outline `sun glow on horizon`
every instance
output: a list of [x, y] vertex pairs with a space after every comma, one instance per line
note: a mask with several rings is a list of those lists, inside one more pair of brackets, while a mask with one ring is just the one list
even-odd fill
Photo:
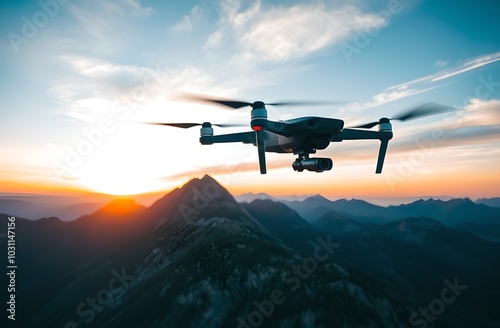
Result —
[[153, 180], [143, 179], [139, 176], [129, 177], [125, 178], [119, 174], [113, 173], [109, 174], [105, 173], [104, 174], [91, 176], [84, 178], [82, 182], [89, 190], [100, 193], [121, 196], [142, 194], [160, 190], [165, 187], [157, 180]]

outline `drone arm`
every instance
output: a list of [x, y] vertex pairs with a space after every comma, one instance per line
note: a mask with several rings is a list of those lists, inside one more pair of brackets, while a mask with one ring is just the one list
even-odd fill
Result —
[[208, 145], [216, 143], [227, 143], [236, 142], [249, 143], [256, 144], [256, 139], [255, 132], [245, 132], [239, 133], [220, 135], [212, 136], [204, 136], [200, 137], [200, 143], [203, 145]]
[[331, 140], [333, 142], [337, 142], [345, 140], [358, 140], [371, 139], [386, 140], [390, 140], [393, 136], [392, 132], [386, 131], [379, 131], [361, 130], [346, 128], [339, 134], [334, 136]]

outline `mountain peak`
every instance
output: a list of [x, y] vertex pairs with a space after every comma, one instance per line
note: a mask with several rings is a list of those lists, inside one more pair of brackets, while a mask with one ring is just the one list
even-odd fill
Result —
[[268, 200], [277, 201], [276, 199], [268, 194], [264, 193], [257, 193], [257, 194], [250, 192], [246, 193], [236, 196], [237, 201], [241, 203], [243, 202], [250, 203], [256, 200]]
[[255, 206], [273, 206], [283, 208], [287, 208], [290, 210], [292, 210], [285, 205], [285, 204], [278, 202], [275, 201], [271, 199], [255, 199], [249, 203], [250, 205]]
[[194, 178], [190, 180], [179, 189], [194, 188], [192, 187], [201, 188], [211, 188], [209, 187], [216, 188], [220, 188], [224, 189], [215, 179], [210, 176], [206, 174], [201, 179], [197, 178]]
[[319, 194], [316, 194], [308, 198], [311, 199], [324, 200], [331, 201], [329, 200], [323, 196]]
[[192, 217], [198, 217], [202, 212], [206, 212], [212, 208], [235, 208], [240, 206], [230, 193], [214, 179], [207, 174], [202, 178], [193, 178], [180, 188], [175, 189], [154, 203], [148, 210], [149, 216], [157, 222], [157, 226], [171, 220], [166, 217], [179, 217], [185, 221], [190, 221]]
[[343, 204], [343, 203], [356, 204], [367, 204], [372, 205], [372, 204], [367, 202], [367, 201], [360, 199], [353, 198], [351, 199], [341, 198], [343, 199], [339, 199], [332, 202], [334, 203]]
[[205, 174], [200, 181], [205, 182], [213, 182], [217, 183], [216, 180], [209, 175], [207, 174]]

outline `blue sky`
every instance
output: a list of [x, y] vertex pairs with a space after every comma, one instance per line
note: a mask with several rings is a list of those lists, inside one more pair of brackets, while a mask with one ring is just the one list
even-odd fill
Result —
[[[28, 192], [31, 185], [50, 185], [115, 193], [129, 193], [172, 188], [190, 177], [210, 173], [235, 192], [266, 191], [273, 193], [313, 193], [317, 190], [332, 196], [402, 195], [455, 193], [454, 196], [493, 196], [500, 183], [500, 174], [496, 167], [500, 159], [500, 38], [499, 29], [500, 5], [495, 1], [348, 1], [334, 0], [312, 1], [244, 1], [240, 0], [170, 1], [109, 0], [105, 1], [2, 1], [0, 27], [3, 37], [0, 43], [0, 86], [2, 94], [0, 105], [0, 180], [7, 186], [22, 186]], [[391, 142], [383, 177], [373, 175], [378, 144], [369, 141], [333, 145], [321, 154], [334, 158], [334, 171], [321, 174], [292, 172], [292, 155], [268, 155], [270, 173], [262, 177], [257, 172], [256, 150], [247, 145], [218, 145], [203, 148], [197, 141], [199, 132], [196, 128], [187, 131], [139, 125], [143, 121], [181, 121], [248, 122], [247, 110], [233, 112], [212, 106], [180, 102], [178, 96], [186, 92], [248, 100], [343, 100], [346, 105], [306, 108], [269, 108], [270, 119], [282, 119], [310, 115], [343, 118], [348, 126], [395, 114], [402, 110], [430, 101], [463, 109], [454, 116], [439, 116], [402, 124], [394, 123], [395, 139]], [[452, 180], [464, 176], [463, 183], [450, 182], [443, 187], [440, 179]], [[424, 152], [419, 147], [427, 141], [432, 146]], [[445, 137], [441, 140], [431, 139], [443, 130]]]

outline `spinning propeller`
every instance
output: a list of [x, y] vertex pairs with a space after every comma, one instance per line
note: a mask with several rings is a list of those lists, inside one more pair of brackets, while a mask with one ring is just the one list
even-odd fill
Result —
[[378, 121], [376, 121], [361, 125], [353, 127], [353, 128], [357, 128], [370, 129], [382, 123], [387, 123], [394, 120], [401, 121], [408, 121], [427, 116], [435, 115], [440, 114], [454, 110], [454, 108], [446, 106], [433, 103], [427, 103], [403, 113], [396, 117], [392, 118], [382, 118]]
[[202, 126], [207, 125], [221, 127], [223, 128], [228, 127], [239, 127], [246, 126], [248, 125], [240, 124], [215, 124], [206, 122], [204, 123], [162, 123], [152, 122], [148, 122], [144, 124], [158, 125], [163, 126], [168, 126], [186, 129], [189, 128], [196, 126]]
[[196, 95], [187, 95], [183, 97], [184, 99], [197, 101], [208, 102], [217, 104], [234, 109], [238, 109], [249, 106], [253, 108], [267, 105], [276, 106], [317, 106], [337, 104], [343, 104], [346, 102], [340, 101], [335, 102], [327, 101], [285, 101], [270, 103], [265, 103], [261, 101], [251, 102], [240, 101], [236, 100], [224, 99], [217, 99]]

